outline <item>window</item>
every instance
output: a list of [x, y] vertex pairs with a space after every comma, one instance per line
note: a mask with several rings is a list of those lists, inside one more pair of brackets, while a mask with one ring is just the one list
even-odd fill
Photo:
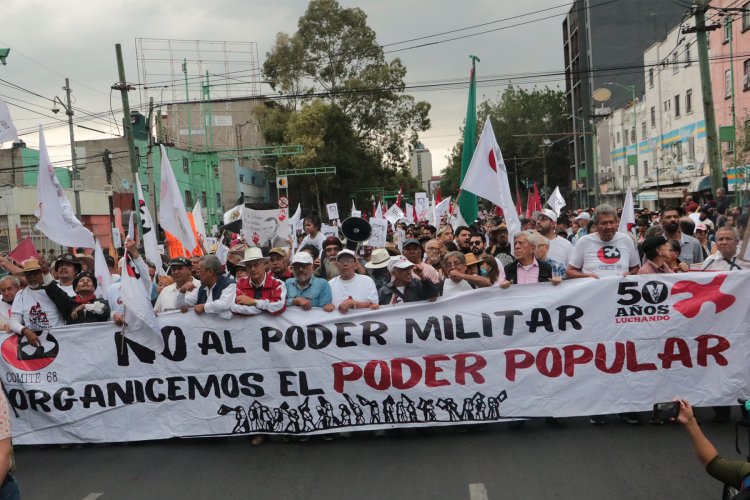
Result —
[[206, 208], [207, 206], [207, 193], [206, 191], [202, 191], [201, 194], [201, 201], [202, 207]]
[[621, 140], [621, 136], [619, 130], [616, 134], [616, 143], [619, 144]]
[[750, 1], [742, 5], [743, 12], [742, 19], [742, 32], [747, 31], [750, 27]]
[[750, 90], [750, 59], [746, 59], [743, 64], [743, 91]]
[[189, 158], [186, 157], [182, 159], [182, 169], [184, 174], [189, 174]]
[[678, 55], [676, 52], [672, 54], [672, 66], [673, 74], [674, 74], [678, 73], [679, 69], [678, 59]]
[[688, 140], [688, 162], [692, 164], [695, 160], [695, 137], [690, 137]]
[[244, 176], [245, 175], [241, 174], [239, 176], [239, 181], [240, 183], [244, 183]]
[[681, 113], [680, 112], [680, 97], [681, 96], [678, 95], [674, 96], [674, 115], [675, 117], [679, 117]]
[[732, 86], [731, 77], [731, 69], [727, 69], [725, 72], [725, 99], [727, 99], [731, 97]]
[[635, 143], [636, 141], [636, 131], [635, 127], [633, 127], [630, 132], [631, 136], [631, 142]]
[[641, 136], [642, 134], [642, 139], [645, 139], [647, 136], [647, 125], [645, 121], [641, 123], [642, 127], [642, 131]]
[[677, 164], [682, 164], [682, 157], [683, 155], [681, 143], [679, 141], [673, 145], [673, 155]]
[[690, 43], [688, 43], [684, 52], [684, 64], [686, 67], [691, 65], [692, 62], [691, 59], [690, 47], [691, 49]]
[[220, 192], [216, 192], [215, 196], [216, 200], [216, 207], [222, 208], [222, 201], [221, 194]]
[[623, 132], [624, 146], [628, 146], [630, 144], [629, 135], [627, 131]]
[[750, 150], [750, 120], [746, 120], [744, 123], [744, 150], [746, 151]]
[[213, 174], [215, 178], [218, 178], [219, 176], [219, 169], [218, 165], [213, 165]]
[[727, 23], [724, 23], [723, 30], [723, 43], [728, 43], [732, 35], [731, 30], [731, 24]]
[[185, 205], [188, 206], [193, 206], [193, 202], [192, 195], [191, 191], [187, 190], [185, 192]]
[[646, 160], [644, 161], [643, 162], [643, 175], [644, 177], [648, 177], [648, 161]]
[[665, 112], [670, 110], [671, 108], [671, 102], [670, 100], [666, 100], [665, 102], [664, 100], [664, 110]]
[[686, 92], [685, 101], [685, 110], [686, 114], [688, 114], [692, 113], [693, 109], [692, 108], [692, 89], [688, 89]]
[[650, 115], [651, 127], [654, 128], [656, 124], [656, 114], [655, 107], [651, 107], [650, 110]]
[[652, 88], [654, 87], [654, 71], [652, 67], [651, 69], [649, 69], [648, 75], [649, 87]]
[[725, 144], [727, 144], [727, 154], [734, 154], [735, 143], [731, 141], [729, 141]]

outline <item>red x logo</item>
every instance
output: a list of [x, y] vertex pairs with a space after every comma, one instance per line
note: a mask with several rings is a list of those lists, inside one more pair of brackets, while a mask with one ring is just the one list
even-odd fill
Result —
[[671, 294], [675, 295], [683, 293], [691, 293], [691, 297], [680, 301], [674, 304], [674, 309], [678, 311], [688, 318], [693, 318], [698, 315], [703, 305], [708, 302], [712, 302], [715, 306], [715, 313], [719, 313], [727, 309], [735, 303], [736, 299], [733, 295], [725, 294], [719, 289], [727, 277], [726, 273], [714, 277], [712, 281], [706, 284], [702, 284], [691, 281], [679, 281], [672, 287]]

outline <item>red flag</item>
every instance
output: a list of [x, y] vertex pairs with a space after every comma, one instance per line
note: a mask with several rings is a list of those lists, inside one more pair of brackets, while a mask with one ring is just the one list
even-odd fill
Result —
[[439, 204], [442, 200], [439, 184], [437, 187], [436, 197], [436, 201], [435, 199], [436, 204]]
[[14, 249], [9, 252], [7, 256], [13, 259], [18, 265], [27, 260], [33, 258], [39, 260], [40, 257], [36, 249], [29, 236], [28, 236], [18, 244]]
[[542, 211], [543, 209], [540, 199], [540, 198], [537, 186], [536, 181], [534, 181], [534, 211]]
[[396, 204], [399, 208], [401, 208], [402, 198], [403, 187], [401, 184], [399, 192], [397, 197]]
[[519, 216], [522, 214], [522, 202], [520, 192], [517, 188], [517, 201], [516, 206], [517, 212]]
[[495, 215], [498, 216], [503, 216], [504, 214], [503, 209], [499, 206], [496, 205], [495, 208]]
[[527, 219], [531, 219], [532, 214], [534, 210], [534, 205], [535, 205], [534, 201], [533, 196], [530, 190], [528, 191], [527, 192], [527, 200], [526, 217]]

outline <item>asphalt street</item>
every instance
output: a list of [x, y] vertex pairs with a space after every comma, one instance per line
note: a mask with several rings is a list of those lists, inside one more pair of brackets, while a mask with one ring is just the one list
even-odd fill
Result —
[[[694, 456], [687, 434], [677, 425], [630, 425], [611, 419], [607, 425], [594, 427], [584, 418], [567, 419], [568, 429], [552, 429], [542, 419], [529, 422], [524, 430], [510, 431], [504, 423], [476, 430], [439, 429], [431, 433], [408, 430], [378, 438], [368, 432], [328, 442], [316, 437], [308, 442], [283, 443], [277, 440], [253, 448], [248, 437], [213, 439], [191, 439], [122, 444], [85, 445], [80, 447], [38, 446], [16, 447], [17, 475], [24, 499], [235, 499], [461, 499], [480, 500], [542, 498], [579, 499], [720, 499], [722, 485], [707, 476]], [[734, 451], [734, 424], [711, 422], [711, 410], [697, 410], [705, 432], [725, 457], [743, 458]]]

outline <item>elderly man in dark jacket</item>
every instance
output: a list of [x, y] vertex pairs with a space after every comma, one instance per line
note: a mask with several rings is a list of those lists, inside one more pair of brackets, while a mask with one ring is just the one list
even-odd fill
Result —
[[[398, 256], [392, 258], [388, 265], [389, 271], [392, 277], [392, 281], [379, 289], [378, 293], [380, 305], [393, 304], [405, 302], [412, 302], [426, 300], [434, 300], [439, 294], [436, 285], [428, 278], [424, 274], [423, 270], [415, 265], [404, 256]], [[413, 271], [420, 279], [415, 278], [411, 275]]]

